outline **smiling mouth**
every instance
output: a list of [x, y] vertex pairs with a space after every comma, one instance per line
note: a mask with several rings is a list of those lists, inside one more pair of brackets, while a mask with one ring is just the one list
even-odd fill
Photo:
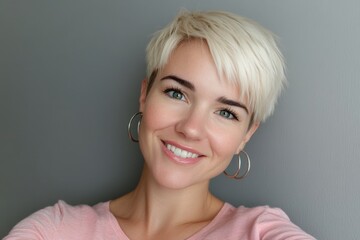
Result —
[[199, 156], [199, 154], [193, 153], [179, 148], [167, 143], [165, 143], [166, 148], [170, 151], [176, 156], [183, 158], [198, 158]]

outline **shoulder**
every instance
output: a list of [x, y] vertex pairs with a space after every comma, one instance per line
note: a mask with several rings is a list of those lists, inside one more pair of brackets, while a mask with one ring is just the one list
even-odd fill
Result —
[[55, 235], [61, 232], [68, 232], [76, 228], [81, 224], [80, 231], [88, 226], [90, 227], [102, 217], [105, 217], [108, 211], [108, 202], [104, 203], [100, 203], [94, 206], [82, 205], [72, 206], [63, 201], [59, 200], [55, 205], [44, 208], [34, 213], [17, 224], [11, 231], [8, 236], [3, 239], [5, 240], [20, 239], [26, 238], [33, 239], [56, 239]]
[[29, 216], [28, 220], [35, 220], [35, 222], [45, 222], [49, 223], [54, 226], [58, 226], [63, 225], [65, 220], [68, 223], [73, 223], [78, 221], [82, 219], [97, 218], [105, 214], [108, 208], [108, 203], [100, 203], [94, 206], [84, 205], [78, 205], [72, 206], [61, 200], [54, 205], [47, 207], [43, 209], [36, 212], [30, 216]]
[[97, 204], [93, 206], [85, 205], [75, 205], [75, 206], [67, 204], [67, 203], [61, 200], [54, 205], [55, 206], [45, 208], [44, 210], [52, 215], [56, 220], [61, 221], [68, 218], [69, 219], [79, 219], [93, 217], [100, 217], [107, 214], [109, 211], [109, 202], [102, 202]]
[[234, 207], [231, 205], [226, 203], [224, 207], [227, 209], [227, 213], [229, 218], [233, 221], [242, 221], [246, 220], [249, 221], [250, 219], [259, 223], [264, 221], [279, 220], [285, 221], [286, 222], [291, 220], [289, 218], [284, 211], [279, 208], [274, 208], [267, 206], [262, 206], [254, 207], [250, 208], [242, 206], [238, 207]]
[[257, 229], [262, 226], [263, 223], [280, 222], [286, 223], [291, 222], [289, 218], [281, 209], [277, 208], [272, 208], [268, 206], [261, 206], [249, 208], [244, 206], [236, 207], [233, 206], [228, 203], [225, 203], [223, 208], [219, 214], [214, 220], [216, 222], [225, 222], [232, 226], [246, 226], [245, 229], [250, 229], [256, 226]]
[[222, 239], [261, 239], [265, 240], [288, 239], [315, 239], [306, 233], [293, 223], [291, 221], [287, 215], [280, 208], [272, 208], [268, 206], [263, 206], [248, 208], [243, 206], [235, 207], [227, 203], [226, 202], [223, 208], [218, 215], [209, 226], [206, 233], [217, 237], [208, 239], [215, 239], [218, 237], [222, 236]]

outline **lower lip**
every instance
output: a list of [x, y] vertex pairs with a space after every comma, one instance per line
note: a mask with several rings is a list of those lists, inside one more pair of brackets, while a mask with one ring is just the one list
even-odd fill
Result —
[[194, 164], [200, 161], [200, 159], [199, 157], [195, 158], [182, 158], [176, 155], [168, 149], [167, 148], [164, 143], [162, 146], [163, 150], [168, 157], [175, 162], [181, 164], [185, 164], [187, 165]]

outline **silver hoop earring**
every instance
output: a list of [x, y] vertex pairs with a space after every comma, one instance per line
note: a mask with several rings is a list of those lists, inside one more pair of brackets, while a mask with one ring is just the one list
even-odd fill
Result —
[[138, 112], [134, 114], [130, 119], [128, 125], [128, 135], [131, 141], [135, 142], [139, 142], [139, 139], [134, 138], [131, 131], [131, 126], [134, 119], [138, 116], [140, 116], [140, 118], [137, 125], [137, 132], [139, 135], [139, 129], [142, 116], [142, 112]]
[[[228, 174], [225, 169], [224, 174], [228, 177], [232, 179], [239, 180], [240, 180], [244, 178], [249, 174], [251, 165], [250, 158], [248, 154], [245, 151], [241, 150], [241, 151], [238, 155], [238, 167], [235, 173], [233, 174]], [[247, 164], [247, 168], [245, 173], [239, 176], [238, 175], [240, 172], [242, 161], [241, 157], [241, 153], [242, 153], [246, 156]]]

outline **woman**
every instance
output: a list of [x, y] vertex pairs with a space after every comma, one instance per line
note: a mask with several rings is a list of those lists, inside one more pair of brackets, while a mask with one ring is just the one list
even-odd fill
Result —
[[[130, 139], [139, 143], [145, 162], [140, 180], [135, 190], [115, 200], [91, 206], [70, 206], [61, 201], [32, 215], [18, 224], [5, 239], [193, 239], [314, 239], [292, 223], [281, 210], [267, 207], [246, 208], [242, 207], [236, 208], [216, 197], [209, 190], [209, 180], [224, 172], [231, 178], [242, 178], [247, 174], [250, 167], [250, 159], [243, 149], [260, 124], [273, 112], [274, 106], [285, 82], [283, 59], [271, 33], [250, 20], [225, 12], [183, 12], [175, 18], [173, 22], [155, 35], [147, 47], [147, 79], [142, 81], [140, 97], [140, 112], [134, 115], [129, 122]], [[233, 174], [227, 174], [226, 169], [235, 154], [241, 164], [240, 152], [242, 157], [248, 161], [248, 168], [241, 177], [240, 168]], [[137, 125], [138, 137], [131, 132], [131, 125]]]

